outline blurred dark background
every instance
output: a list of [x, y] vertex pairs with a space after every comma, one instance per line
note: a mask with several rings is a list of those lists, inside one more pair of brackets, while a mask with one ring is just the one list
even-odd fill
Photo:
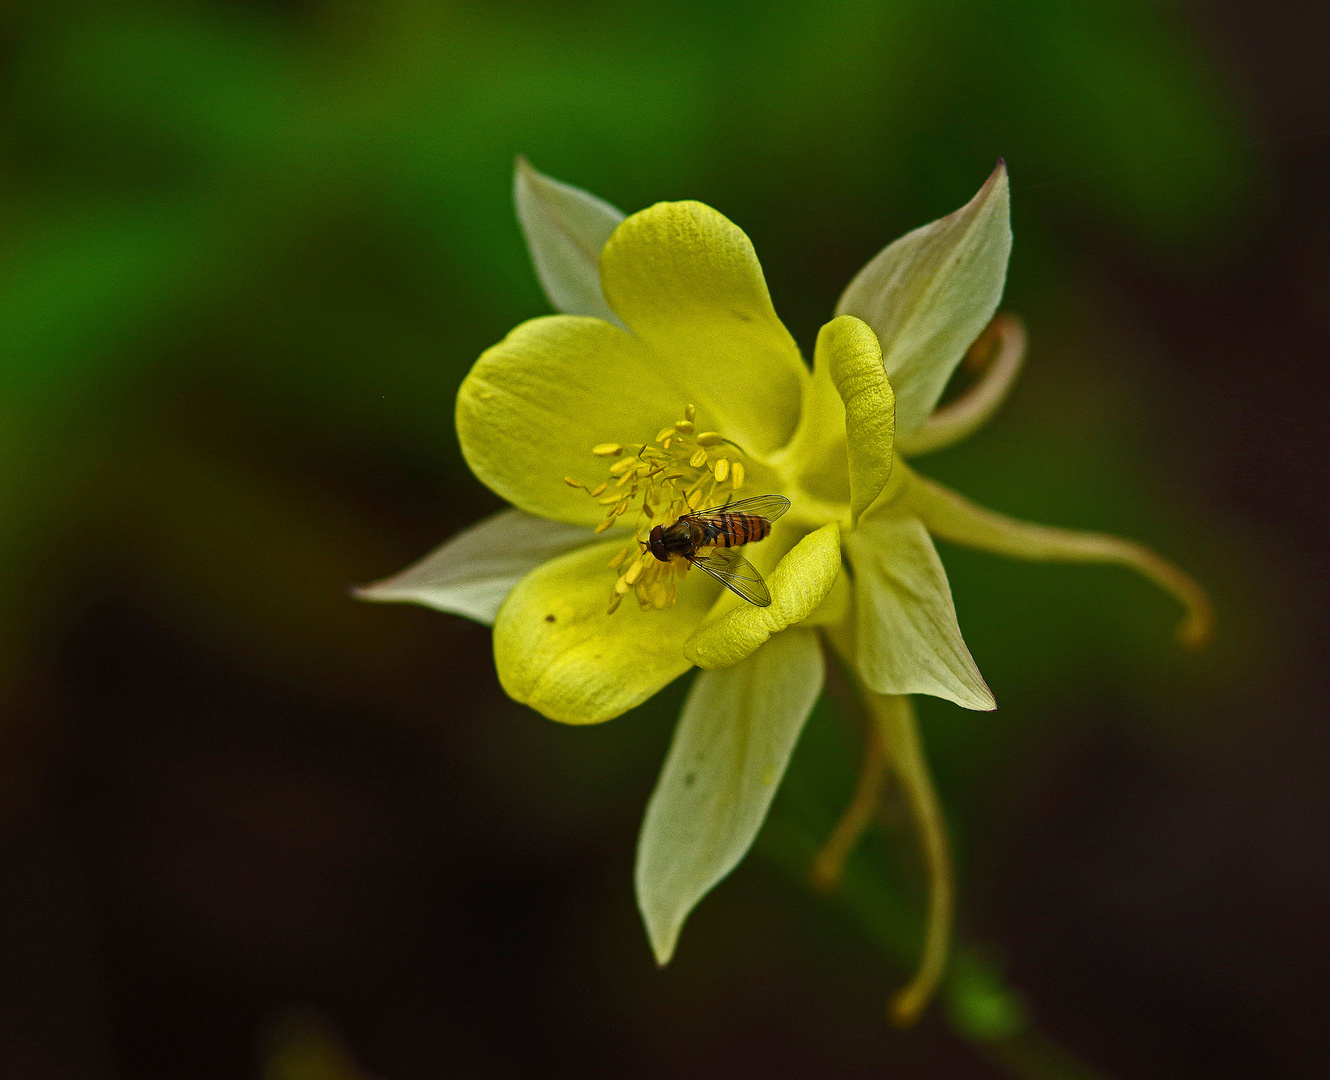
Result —
[[[1330, 302], [1330, 8], [1307, 0], [936, 0], [601, 3], [16, 0], [0, 10], [0, 1068], [4, 1078], [94, 1078], [945, 1077], [1297, 1078], [1330, 1076], [1330, 741], [1325, 720], [1330, 462], [1325, 434]], [[1029, 566], [944, 550], [966, 636], [1002, 707], [990, 716], [923, 701], [923, 722], [958, 847], [963, 947], [1018, 994], [1041, 1042], [1019, 1053], [988, 1030], [960, 988], [907, 1034], [886, 1026], [882, 1003], [905, 975], [920, 886], [909, 829], [891, 813], [855, 863], [849, 900], [811, 897], [801, 867], [849, 796], [859, 736], [831, 705], [817, 710], [758, 851], [696, 911], [672, 967], [656, 972], [631, 899], [632, 846], [684, 687], [598, 729], [563, 729], [508, 701], [496, 685], [486, 628], [420, 609], [356, 604], [347, 587], [394, 571], [498, 504], [461, 463], [451, 421], [454, 390], [474, 357], [521, 319], [546, 312], [509, 203], [517, 153], [631, 212], [661, 198], [697, 197], [721, 209], [753, 237], [779, 310], [806, 351], [851, 274], [886, 241], [965, 202], [1002, 154], [1011, 166], [1016, 243], [1005, 305], [1029, 322], [1030, 364], [1007, 408], [977, 437], [918, 466], [990, 506], [1033, 519], [1137, 536], [1191, 569], [1213, 590], [1222, 620], [1214, 648], [1194, 657], [1173, 646], [1171, 603], [1121, 570]]]

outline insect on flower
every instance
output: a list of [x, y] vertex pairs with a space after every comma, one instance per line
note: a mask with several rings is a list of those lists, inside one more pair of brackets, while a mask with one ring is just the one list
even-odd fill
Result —
[[[1186, 609], [1181, 640], [1199, 646], [1213, 621], [1205, 593], [1179, 569], [1133, 541], [1024, 523], [982, 508], [914, 471], [906, 458], [950, 446], [978, 428], [1000, 404], [1020, 367], [1025, 339], [1018, 319], [998, 313], [1011, 241], [1007, 174], [1001, 162], [969, 204], [888, 244], [851, 282], [816, 341], [811, 372], [773, 307], [753, 245], [736, 225], [701, 202], [665, 202], [627, 217], [595, 196], [544, 176], [519, 159], [515, 181], [518, 211], [541, 280], [559, 314], [525, 321], [480, 357], [457, 393], [456, 422], [461, 452], [478, 479], [514, 506], [464, 532], [414, 566], [359, 593], [369, 600], [417, 602], [493, 625], [496, 671], [506, 693], [554, 720], [575, 725], [605, 722], [641, 704], [693, 666], [699, 667], [641, 830], [635, 878], [639, 907], [658, 963], [669, 962], [688, 913], [743, 858], [759, 832], [802, 730], [824, 687], [824, 645], [834, 649], [871, 718], [861, 788], [818, 861], [818, 881], [833, 884], [878, 800], [881, 777], [895, 774], [918, 823], [931, 886], [923, 955], [916, 977], [893, 999], [892, 1017], [903, 1024], [917, 1018], [944, 975], [953, 895], [943, 816], [929, 776], [909, 695], [928, 694], [983, 712], [996, 703], [962, 637], [948, 581], [932, 537], [1021, 559], [1114, 563], [1134, 568], [1178, 598]], [[800, 507], [783, 522], [766, 583], [738, 552], [790, 509], [789, 495]], [[949, 405], [937, 404], [962, 357], [997, 346], [976, 385]], [[748, 602], [739, 606], [686, 576], [694, 564]]]
[[[774, 494], [755, 497], [724, 505], [684, 514], [670, 526], [657, 525], [652, 529], [646, 546], [658, 561], [666, 562], [678, 556], [715, 578], [746, 601], [762, 608], [771, 604], [770, 593], [759, 572], [735, 548], [762, 540], [769, 535], [772, 523], [790, 508], [790, 499]], [[713, 549], [706, 557], [699, 557], [698, 550], [709, 547]]]

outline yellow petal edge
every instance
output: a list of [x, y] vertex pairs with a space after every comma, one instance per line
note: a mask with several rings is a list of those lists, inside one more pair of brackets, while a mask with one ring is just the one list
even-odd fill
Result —
[[570, 552], [533, 570], [520, 581], [499, 610], [494, 627], [495, 662], [500, 682], [509, 696], [553, 720], [570, 724], [593, 724], [615, 718], [653, 695], [691, 666], [683, 653], [683, 644], [714, 601], [719, 586], [699, 574], [685, 583], [675, 605], [662, 611], [644, 611], [625, 603], [613, 616], [605, 613], [614, 576], [607, 566], [623, 540], [612, 540]]
[[662, 366], [690, 385], [689, 401], [750, 454], [761, 457], [786, 443], [794, 430], [807, 371], [796, 344], [774, 311], [756, 253], [745, 233], [721, 214], [700, 202], [660, 203], [629, 217], [612, 233], [600, 256], [601, 287], [610, 306]]
[[668, 371], [630, 334], [597, 318], [556, 314], [526, 321], [481, 355], [459, 389], [456, 406], [456, 426], [463, 456], [478, 479], [508, 502], [533, 515], [592, 528], [604, 517], [604, 507], [563, 482], [565, 475], [591, 487], [603, 480], [605, 463], [590, 452], [598, 443], [648, 442], [689, 400]]
[[895, 397], [882, 363], [882, 353], [877, 337], [867, 324], [852, 315], [838, 317], [823, 327], [818, 336], [816, 358], [818, 364], [826, 363], [832, 380], [844, 405], [851, 498], [851, 525], [856, 525], [860, 516], [882, 491], [891, 475], [894, 457]]
[[710, 669], [730, 666], [746, 658], [774, 634], [805, 619], [816, 610], [831, 591], [841, 571], [839, 523], [832, 522], [805, 536], [780, 562], [770, 576], [768, 583], [772, 598], [771, 606], [764, 608], [748, 605], [735, 609], [697, 630], [684, 644], [684, 655], [699, 667]]

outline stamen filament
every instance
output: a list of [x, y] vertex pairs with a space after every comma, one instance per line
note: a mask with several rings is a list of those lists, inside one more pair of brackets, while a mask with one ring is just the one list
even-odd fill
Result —
[[612, 615], [628, 590], [633, 590], [642, 610], [662, 609], [676, 602], [678, 582], [686, 576], [691, 564], [679, 557], [663, 563], [646, 549], [648, 535], [656, 525], [673, 525], [679, 518], [708, 504], [729, 501], [728, 493], [737, 490], [744, 481], [743, 465], [730, 457], [717, 455], [713, 462], [708, 448], [734, 444], [717, 431], [707, 431], [695, 436], [696, 407], [690, 404], [684, 407], [684, 418], [658, 430], [654, 443], [601, 443], [592, 448], [593, 455], [603, 458], [621, 458], [608, 466], [609, 477], [591, 489], [568, 476], [564, 482], [583, 490], [605, 508], [605, 519], [594, 529], [597, 535], [604, 533], [631, 509], [635, 509], [634, 532], [641, 549], [635, 554], [631, 545], [620, 550], [609, 562], [609, 569], [623, 572], [617, 577], [608, 610]]

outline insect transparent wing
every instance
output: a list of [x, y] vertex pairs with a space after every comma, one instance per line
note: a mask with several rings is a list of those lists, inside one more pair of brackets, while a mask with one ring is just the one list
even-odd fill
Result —
[[691, 516], [700, 517], [722, 513], [748, 514], [762, 517], [774, 522], [790, 508], [790, 500], [784, 496], [776, 494], [748, 498], [737, 502], [690, 512]]
[[770, 606], [771, 599], [768, 589], [761, 575], [752, 564], [734, 548], [716, 548], [707, 558], [693, 559], [693, 564], [718, 580], [746, 601], [760, 607]]

